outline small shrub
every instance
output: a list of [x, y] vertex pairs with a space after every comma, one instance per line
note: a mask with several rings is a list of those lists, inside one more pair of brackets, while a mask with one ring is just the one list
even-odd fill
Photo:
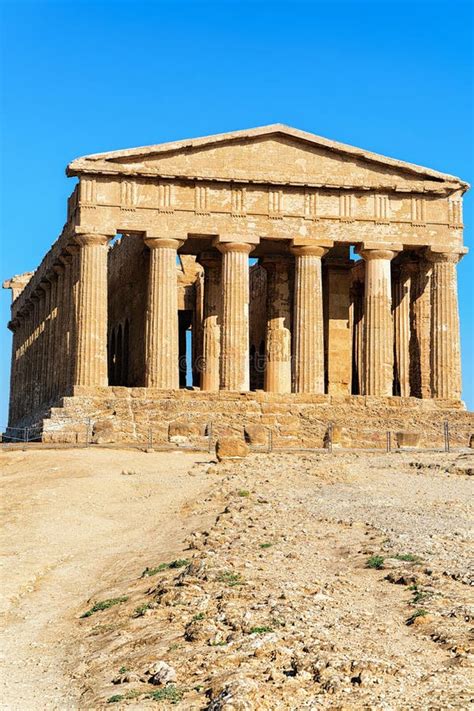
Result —
[[398, 554], [394, 556], [393, 557], [398, 560], [402, 561], [418, 563], [422, 561], [421, 560], [418, 556], [408, 553], [406, 554]]
[[416, 605], [421, 602], [432, 596], [434, 594], [430, 591], [426, 591], [420, 590], [416, 584], [415, 584], [408, 588], [412, 591], [413, 595], [410, 605]]
[[421, 608], [417, 610], [407, 619], [406, 624], [409, 625], [413, 624], [414, 621], [419, 617], [423, 617], [427, 615], [428, 615], [428, 611], [425, 609]]
[[154, 576], [158, 573], [162, 572], [169, 569], [175, 569], [183, 567], [189, 564], [189, 559], [178, 559], [168, 563], [160, 563], [156, 568], [151, 568], [147, 566], [141, 575], [141, 578]]
[[86, 612], [81, 615], [81, 618], [86, 618], [91, 616], [96, 612], [105, 610], [116, 605], [126, 602], [128, 600], [128, 596], [122, 596], [122, 597], [107, 599], [103, 601], [96, 603]]
[[134, 612], [132, 616], [136, 618], [144, 616], [145, 612], [151, 607], [151, 603], [143, 603], [135, 608]]
[[236, 573], [231, 571], [224, 571], [219, 574], [217, 581], [222, 582], [231, 587], [243, 584], [243, 580], [240, 573]]
[[123, 666], [119, 669], [118, 673], [120, 674], [124, 674], [128, 672], [130, 670], [127, 667]]
[[202, 612], [195, 614], [192, 619], [194, 621], [199, 621], [204, 619], [205, 618], [205, 614]]
[[168, 564], [170, 569], [175, 569], [183, 567], [189, 565], [189, 560], [187, 559], [177, 559]]
[[243, 497], [249, 497], [250, 495], [250, 491], [242, 489], [238, 491], [238, 496]]
[[173, 705], [179, 703], [182, 699], [184, 691], [177, 686], [170, 684], [163, 688], [152, 692], [145, 697], [159, 702], [166, 701]]
[[273, 544], [271, 543], [263, 543], [258, 546], [262, 549], [267, 549], [271, 547], [272, 547]]
[[263, 634], [273, 632], [273, 628], [269, 626], [256, 626], [251, 628], [249, 633], [252, 634]]
[[379, 570], [384, 568], [384, 556], [375, 555], [368, 558], [366, 563], [366, 567]]
[[121, 694], [117, 694], [112, 696], [107, 699], [107, 704], [116, 703], [125, 700], [125, 695]]

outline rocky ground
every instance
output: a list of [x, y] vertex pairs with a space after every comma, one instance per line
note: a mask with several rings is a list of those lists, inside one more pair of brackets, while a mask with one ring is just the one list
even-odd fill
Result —
[[78, 608], [73, 645], [78, 655], [69, 672], [82, 692], [78, 708], [164, 708], [238, 711], [293, 709], [468, 709], [473, 698], [471, 655], [473, 551], [470, 529], [472, 522], [472, 454], [363, 454], [335, 452], [331, 454], [291, 455], [257, 454], [235, 463], [195, 463], [190, 475], [210, 477], [211, 487], [189, 503], [189, 516], [206, 516], [211, 523], [190, 533], [183, 545], [177, 532], [173, 555], [166, 558], [155, 552], [153, 540], [142, 540], [148, 561], [135, 574], [116, 578], [114, 585], [84, 600]]

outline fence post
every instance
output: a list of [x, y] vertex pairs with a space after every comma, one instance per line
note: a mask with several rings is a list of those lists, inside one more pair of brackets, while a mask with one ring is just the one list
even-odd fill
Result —
[[444, 425], [444, 434], [445, 448], [445, 452], [449, 453], [450, 451], [449, 430], [449, 424], [448, 420], [445, 420]]
[[25, 442], [29, 442], [29, 429], [27, 426], [25, 429]]
[[148, 448], [150, 451], [153, 447], [153, 436], [152, 429], [150, 426], [148, 433]]
[[212, 427], [212, 422], [211, 420], [208, 424], [207, 430], [208, 434], [208, 452], [212, 454], [212, 436], [213, 432]]
[[389, 431], [387, 431], [386, 444], [386, 449], [387, 453], [390, 453], [391, 451], [391, 432]]
[[331, 421], [328, 426], [328, 453], [332, 453], [333, 447], [333, 424]]
[[88, 447], [90, 444], [91, 437], [92, 433], [91, 428], [91, 418], [88, 418], [87, 422], [86, 441], [86, 446]]
[[268, 453], [270, 453], [272, 452], [273, 444], [272, 429], [270, 428], [268, 432]]

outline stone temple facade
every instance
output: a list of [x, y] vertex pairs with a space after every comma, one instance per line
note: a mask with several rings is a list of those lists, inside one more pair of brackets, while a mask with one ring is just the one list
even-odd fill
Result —
[[66, 173], [78, 181], [68, 201], [66, 225], [36, 270], [4, 282], [13, 294], [10, 328], [13, 332], [9, 426], [13, 429], [39, 423], [45, 441], [80, 441], [87, 426], [94, 441], [164, 441], [176, 434], [199, 440], [208, 430], [240, 432], [254, 424], [267, 428], [282, 446], [319, 445], [330, 421], [345, 427], [349, 443], [363, 439], [362, 426], [375, 432], [412, 428], [431, 438], [447, 415], [468, 432], [472, 422], [462, 406], [456, 266], [463, 255], [462, 195], [469, 186], [458, 178], [279, 125], [83, 157], [70, 162]]

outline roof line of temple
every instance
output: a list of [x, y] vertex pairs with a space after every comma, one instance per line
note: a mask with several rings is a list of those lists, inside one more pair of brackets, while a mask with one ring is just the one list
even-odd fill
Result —
[[208, 146], [246, 139], [278, 134], [294, 138], [310, 144], [370, 162], [392, 167], [418, 175], [444, 181], [455, 182], [465, 190], [469, 188], [469, 184], [458, 177], [411, 163], [384, 156], [373, 152], [335, 141], [298, 129], [279, 123], [270, 125], [190, 139], [186, 139], [154, 145], [122, 150], [92, 154], [77, 158], [68, 165], [66, 172], [68, 176], [74, 176], [86, 170], [92, 163], [113, 162], [122, 158], [147, 157], [158, 154]]

